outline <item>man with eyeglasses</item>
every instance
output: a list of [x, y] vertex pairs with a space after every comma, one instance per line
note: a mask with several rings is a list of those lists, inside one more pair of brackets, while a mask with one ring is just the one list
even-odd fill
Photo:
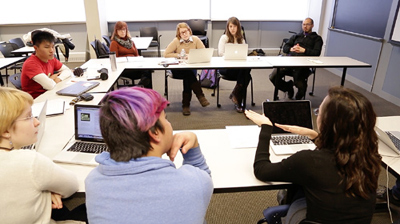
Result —
[[[302, 32], [294, 35], [287, 41], [283, 47], [283, 52], [289, 56], [319, 56], [321, 52], [322, 48], [323, 42], [322, 38], [317, 33], [312, 31], [314, 24], [313, 20], [310, 18], [306, 18], [302, 24]], [[277, 88], [282, 91], [288, 93], [288, 98], [292, 99], [294, 95], [293, 85], [297, 87], [298, 91], [294, 99], [299, 100], [304, 98], [307, 88], [307, 83], [306, 81], [309, 75], [311, 74], [309, 68], [284, 68], [279, 70], [279, 74], [277, 74], [277, 69], [274, 69], [270, 76], [271, 81], [275, 86], [275, 79], [278, 78]], [[288, 81], [284, 81], [283, 78], [285, 75], [292, 76], [293, 80]]]

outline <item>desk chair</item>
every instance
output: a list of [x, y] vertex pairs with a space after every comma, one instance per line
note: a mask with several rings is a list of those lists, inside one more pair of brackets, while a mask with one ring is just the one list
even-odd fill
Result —
[[264, 218], [260, 219], [257, 223], [257, 224], [261, 224], [266, 222], [268, 224], [282, 224], [281, 218], [286, 216], [287, 213], [289, 209], [290, 205], [286, 204], [287, 205], [281, 205], [277, 206], [269, 207], [263, 211], [263, 214]]
[[[23, 55], [16, 55], [11, 52], [19, 48], [18, 45], [11, 43], [3, 43], [1, 44], [0, 45], [0, 50], [4, 57], [20, 57]], [[17, 69], [21, 70], [22, 68], [23, 63], [17, 63], [17, 64], [10, 66], [5, 69], [6, 71], [5, 78], [6, 76], [6, 85], [8, 85], [8, 79], [9, 75], [8, 74], [8, 70], [13, 69], [15, 75]]]
[[204, 44], [207, 49], [209, 46], [209, 40], [207, 36], [207, 31], [205, 30], [206, 24], [207, 23], [203, 20], [199, 19], [190, 19], [192, 20], [188, 20], [187, 23], [191, 29], [193, 34], [194, 35], [198, 37]]
[[110, 47], [111, 41], [110, 37], [106, 35], [102, 35], [102, 37], [106, 43], [108, 47]]
[[13, 43], [17, 45], [19, 49], [20, 48], [25, 47], [25, 45], [22, 39], [20, 38], [12, 38], [14, 39], [10, 39], [9, 42], [9, 43]]
[[160, 39], [162, 35], [158, 35], [158, 32], [156, 27], [141, 27], [140, 30], [140, 37], [153, 37], [153, 39], [151, 42], [149, 47], [157, 47], [158, 49], [158, 57], [161, 57], [160, 46]]
[[9, 80], [15, 87], [16, 88], [20, 90], [22, 89], [21, 80], [21, 73], [17, 73], [15, 74], [14, 74], [10, 76], [9, 75]]

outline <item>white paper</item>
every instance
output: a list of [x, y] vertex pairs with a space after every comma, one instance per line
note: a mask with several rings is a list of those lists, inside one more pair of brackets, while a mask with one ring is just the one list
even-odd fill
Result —
[[256, 125], [248, 125], [244, 126], [226, 126], [226, 129], [228, 133], [231, 148], [256, 148], [258, 144], [260, 129], [261, 128]]
[[[65, 109], [65, 100], [59, 99], [54, 99], [52, 100], [48, 100], [47, 102], [47, 106], [46, 115], [48, 116], [60, 114], [63, 114]], [[41, 103], [34, 103], [32, 106], [32, 115], [35, 116], [39, 116], [39, 114], [42, 108], [43, 108], [44, 102], [39, 102]]]

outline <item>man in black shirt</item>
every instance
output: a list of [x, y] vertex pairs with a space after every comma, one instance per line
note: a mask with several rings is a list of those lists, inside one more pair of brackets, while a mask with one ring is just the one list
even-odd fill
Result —
[[[302, 24], [302, 32], [294, 35], [287, 41], [283, 48], [283, 52], [290, 56], [319, 56], [321, 52], [323, 41], [321, 37], [317, 33], [312, 31], [314, 24], [313, 20], [310, 18], [306, 18]], [[310, 74], [309, 68], [284, 68], [279, 70], [279, 74], [277, 74], [277, 69], [274, 69], [270, 76], [271, 81], [275, 86], [275, 79], [278, 78], [277, 88], [284, 92], [288, 92], [288, 96], [291, 100], [294, 95], [293, 85], [297, 87], [298, 91], [295, 96], [296, 100], [300, 100], [304, 97], [307, 88], [307, 84], [306, 80]], [[284, 75], [293, 76], [294, 82], [291, 80], [287, 82], [283, 80]]]

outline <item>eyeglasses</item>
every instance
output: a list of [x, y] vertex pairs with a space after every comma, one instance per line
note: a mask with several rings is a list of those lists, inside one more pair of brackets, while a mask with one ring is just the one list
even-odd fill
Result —
[[179, 33], [182, 35], [183, 35], [189, 32], [189, 30], [186, 30]]
[[301, 24], [304, 26], [311, 26], [313, 24]]
[[126, 29], [118, 29], [120, 30], [116, 30], [122, 32], [126, 32]]
[[32, 123], [34, 118], [37, 119], [39, 118], [37, 116], [29, 115], [31, 116], [20, 119], [16, 120], [17, 121], [25, 121], [30, 120]]

